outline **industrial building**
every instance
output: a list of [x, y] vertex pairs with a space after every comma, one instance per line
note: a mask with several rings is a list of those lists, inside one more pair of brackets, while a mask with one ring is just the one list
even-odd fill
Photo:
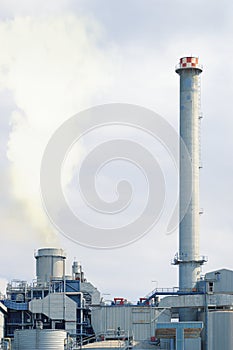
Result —
[[35, 253], [36, 265], [36, 278], [31, 285], [24, 281], [14, 280], [7, 285], [6, 296], [0, 305], [3, 311], [6, 315], [4, 328], [5, 330], [2, 338], [11, 339], [14, 337], [15, 331], [24, 330], [40, 329], [47, 330], [64, 330], [63, 335], [69, 334], [70, 338], [74, 338], [77, 342], [83, 337], [93, 336], [94, 334], [91, 324], [90, 317], [90, 305], [100, 304], [100, 294], [97, 290], [91, 283], [86, 281], [81, 265], [75, 261], [72, 266], [72, 276], [65, 276], [65, 263], [66, 257], [63, 249], [51, 248], [40, 249]]
[[[199, 137], [200, 120], [202, 116], [200, 106], [200, 76], [202, 68], [197, 57], [183, 57], [175, 69], [180, 78], [180, 133], [182, 145], [180, 149], [180, 209], [179, 250], [172, 263], [179, 267], [179, 287], [162, 289], [157, 288], [134, 305], [123, 298], [115, 298], [110, 304], [101, 299], [100, 292], [85, 277], [80, 264], [76, 260], [72, 266], [72, 276], [66, 276], [65, 253], [61, 248], [41, 248], [35, 253], [36, 265], [36, 280], [32, 283], [15, 280], [8, 284], [5, 297], [1, 297], [0, 308], [0, 328], [1, 348], [18, 350], [57, 349], [145, 349], [190, 350], [233, 350], [233, 270], [221, 269], [201, 275], [201, 267], [208, 259], [200, 254], [199, 247], [200, 232], [199, 227], [200, 206], [199, 201], [200, 142]], [[189, 195], [188, 207], [183, 208]], [[187, 153], [191, 167], [187, 166]]]

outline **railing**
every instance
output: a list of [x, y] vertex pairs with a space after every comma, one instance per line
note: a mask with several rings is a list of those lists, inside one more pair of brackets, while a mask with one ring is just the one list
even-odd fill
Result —
[[204, 255], [197, 257], [199, 258], [189, 259], [183, 259], [177, 254], [179, 253], [176, 253], [174, 259], [171, 260], [171, 264], [173, 265], [177, 265], [181, 263], [192, 263], [190, 262], [196, 263], [203, 264], [208, 261], [208, 257], [206, 256], [202, 256]]
[[170, 288], [156, 288], [149, 293], [145, 296], [146, 299], [150, 297], [152, 295], [156, 294], [156, 292], [159, 293], [174, 293], [178, 292], [179, 288], [177, 287], [174, 287]]
[[183, 295], [200, 294], [204, 294], [204, 292], [195, 288], [184, 288], [181, 290], [180, 291], [178, 287], [175, 287], [171, 288], [157, 288], [155, 289], [145, 297], [146, 300], [141, 304], [146, 304], [146, 302], [155, 297], [158, 295]]
[[[102, 341], [97, 341], [99, 350], [100, 349], [110, 348], [119, 349], [129, 349], [130, 347], [130, 346], [127, 341], [117, 340], [104, 340]], [[81, 346], [80, 344], [73, 347], [73, 350], [77, 350], [82, 349], [85, 345], [89, 344], [83, 341], [83, 343]], [[90, 347], [91, 345], [94, 344], [96, 343], [91, 343]], [[95, 346], [93, 345], [93, 347], [94, 348]]]
[[175, 66], [175, 70], [184, 69], [199, 69], [203, 70], [203, 65], [201, 64], [195, 64], [195, 67], [188, 67], [190, 66], [186, 67], [183, 67], [181, 63], [180, 63]]

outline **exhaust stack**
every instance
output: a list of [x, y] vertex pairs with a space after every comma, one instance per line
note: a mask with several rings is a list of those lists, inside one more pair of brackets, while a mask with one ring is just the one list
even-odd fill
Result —
[[180, 223], [179, 230], [179, 252], [175, 258], [174, 263], [179, 265], [179, 287], [180, 291], [192, 290], [196, 287], [196, 283], [200, 276], [201, 265], [206, 261], [204, 257], [200, 257], [199, 252], [199, 218], [200, 214], [199, 201], [199, 170], [200, 166], [199, 151], [199, 132], [200, 106], [200, 75], [202, 71], [202, 67], [199, 63], [198, 57], [185, 57], [180, 59], [180, 62], [176, 68], [176, 72], [180, 77], [180, 135], [189, 153], [193, 170], [188, 174], [183, 157], [182, 147], [180, 147], [180, 209], [187, 193], [187, 189], [192, 189], [192, 194], [190, 203], [185, 215]]

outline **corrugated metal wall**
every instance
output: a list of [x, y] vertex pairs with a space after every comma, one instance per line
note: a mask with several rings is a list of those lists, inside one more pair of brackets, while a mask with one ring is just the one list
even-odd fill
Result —
[[233, 311], [213, 311], [208, 313], [208, 350], [232, 350], [233, 348]]
[[[125, 334], [133, 335], [135, 340], [148, 340], [155, 335], [155, 330], [159, 315], [163, 311], [153, 307], [141, 307], [126, 305], [120, 306], [105, 306], [97, 307], [92, 310], [92, 323], [94, 330], [96, 334], [106, 334], [110, 330], [117, 330], [120, 326], [120, 330], [125, 332]], [[163, 320], [170, 321], [170, 312], [168, 311], [169, 315], [163, 315]]]
[[213, 292], [219, 293], [223, 292], [224, 293], [232, 293], [233, 291], [233, 270], [221, 269], [219, 270], [213, 271], [206, 274], [206, 280], [209, 281], [213, 281], [214, 285], [213, 290], [215, 291]]
[[192, 339], [190, 338], [191, 339], [186, 339], [184, 340], [185, 348], [185, 349], [190, 350], [201, 350], [201, 338]]
[[14, 345], [13, 350], [64, 350], [64, 342], [67, 336], [65, 331], [61, 330], [44, 330], [36, 329], [34, 330], [16, 330], [14, 336]]

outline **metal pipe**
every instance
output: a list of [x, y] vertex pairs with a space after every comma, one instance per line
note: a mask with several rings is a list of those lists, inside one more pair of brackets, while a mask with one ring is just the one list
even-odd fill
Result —
[[208, 291], [207, 286], [208, 283], [205, 279], [205, 309], [204, 307], [205, 315], [205, 339], [204, 337], [205, 344], [205, 348], [203, 349], [208, 350], [208, 330], [209, 324], [208, 324], [209, 319], [208, 312], [208, 293], [207, 295]]

